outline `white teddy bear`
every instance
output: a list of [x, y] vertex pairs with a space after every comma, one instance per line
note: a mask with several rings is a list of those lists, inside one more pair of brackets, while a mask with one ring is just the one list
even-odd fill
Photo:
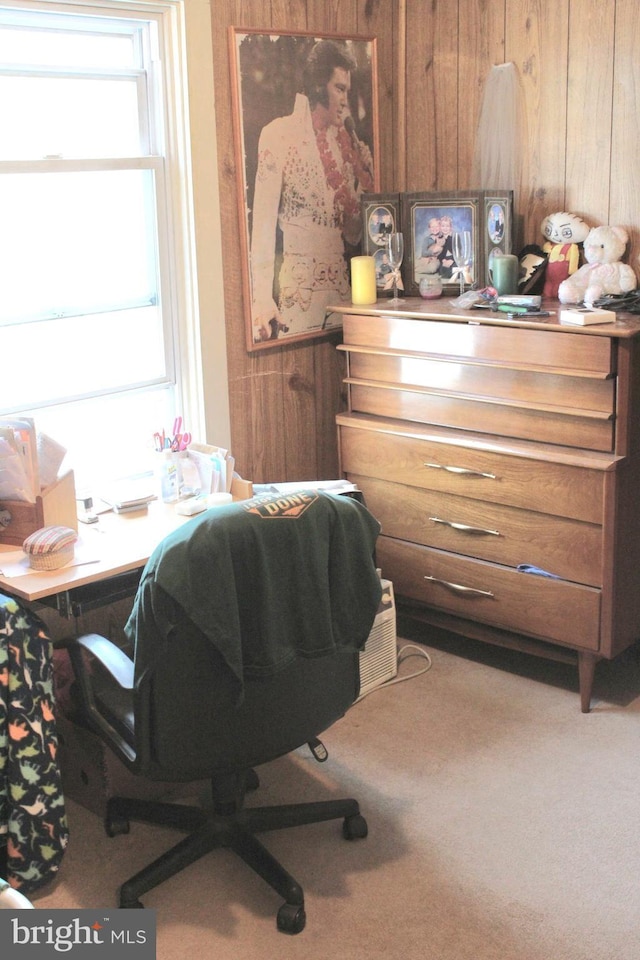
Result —
[[634, 271], [631, 266], [620, 262], [629, 239], [627, 232], [623, 227], [606, 225], [592, 228], [584, 241], [583, 247], [586, 263], [559, 285], [558, 298], [562, 303], [583, 303], [588, 306], [604, 295], [616, 295], [626, 293], [636, 289], [637, 279]]

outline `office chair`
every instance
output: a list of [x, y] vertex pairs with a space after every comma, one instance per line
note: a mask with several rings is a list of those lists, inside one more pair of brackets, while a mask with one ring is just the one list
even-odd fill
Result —
[[134, 773], [153, 779], [175, 782], [208, 779], [211, 784], [212, 810], [162, 802], [112, 797], [107, 804], [106, 829], [110, 836], [129, 830], [129, 819], [151, 822], [184, 830], [188, 836], [120, 886], [120, 907], [141, 907], [141, 896], [217, 847], [229, 847], [285, 899], [276, 916], [279, 931], [299, 934], [306, 920], [302, 887], [255, 837], [256, 833], [343, 817], [343, 836], [348, 839], [365, 838], [368, 827], [354, 798], [266, 807], [245, 808], [245, 793], [259, 785], [254, 768], [313, 741], [349, 708], [359, 695], [359, 652], [369, 635], [382, 592], [373, 557], [379, 525], [362, 504], [348, 497], [312, 492], [288, 497], [264, 496], [207, 511], [172, 533], [157, 547], [144, 570], [125, 632], [134, 646], [133, 660], [120, 648], [96, 633], [70, 641], [69, 652], [75, 675], [76, 720], [96, 732]]

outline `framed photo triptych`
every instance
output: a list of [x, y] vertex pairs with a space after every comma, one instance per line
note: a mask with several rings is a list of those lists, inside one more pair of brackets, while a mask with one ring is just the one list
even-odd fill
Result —
[[[363, 231], [363, 253], [375, 257], [377, 289], [381, 294], [388, 289], [386, 279], [389, 268], [385, 247], [389, 233], [402, 231], [404, 238], [403, 283], [407, 295], [419, 295], [420, 280], [424, 277], [436, 275], [440, 277], [445, 293], [459, 292], [461, 278], [464, 289], [490, 285], [492, 260], [495, 256], [512, 252], [513, 190], [471, 190], [473, 191], [365, 194], [362, 199]], [[471, 240], [468, 258], [462, 263], [457, 263], [453, 250], [453, 234], [467, 230]]]

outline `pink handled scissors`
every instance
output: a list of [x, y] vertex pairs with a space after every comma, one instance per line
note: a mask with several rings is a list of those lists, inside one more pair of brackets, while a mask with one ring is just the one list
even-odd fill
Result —
[[190, 443], [191, 443], [192, 437], [191, 433], [187, 432], [183, 434], [176, 434], [173, 438], [170, 449], [174, 452], [182, 451], [186, 450]]

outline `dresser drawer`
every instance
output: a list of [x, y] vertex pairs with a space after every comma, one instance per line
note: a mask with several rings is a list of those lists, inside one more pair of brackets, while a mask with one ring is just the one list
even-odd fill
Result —
[[338, 416], [340, 436], [341, 468], [345, 474], [371, 477], [467, 497], [575, 519], [597, 524], [602, 523], [604, 478], [606, 470], [614, 468], [616, 457], [592, 455], [589, 462], [601, 464], [601, 468], [585, 467], [498, 452], [494, 449], [485, 449], [469, 435], [465, 445], [464, 435], [416, 426], [415, 431], [392, 424], [346, 416]]
[[445, 391], [454, 395], [507, 401], [513, 404], [573, 413], [577, 410], [601, 413], [613, 417], [615, 410], [615, 378], [608, 376], [583, 376], [488, 363], [462, 362], [458, 359], [446, 359], [412, 355], [399, 355], [394, 352], [377, 352], [364, 348], [349, 349], [349, 377], [357, 381], [366, 381], [393, 386], [401, 385], [437, 391]]
[[600, 614], [600, 591], [594, 588], [516, 571], [480, 560], [472, 559], [397, 540], [383, 535], [377, 540], [377, 561], [385, 577], [393, 582], [396, 595], [416, 601], [458, 617], [585, 650], [595, 651], [599, 650]]
[[427, 319], [423, 321], [410, 318], [346, 315], [343, 322], [343, 342], [345, 347], [356, 346], [418, 354], [498, 363], [502, 366], [523, 369], [542, 369], [607, 376], [615, 372], [614, 354], [611, 340], [607, 337], [583, 334], [579, 336], [552, 330], [539, 330]]
[[587, 411], [566, 407], [560, 408], [517, 401], [506, 402], [499, 399], [462, 396], [417, 387], [409, 388], [394, 384], [379, 384], [349, 379], [349, 406], [351, 411], [498, 435], [601, 451], [613, 451], [615, 438], [613, 411]]
[[602, 586], [602, 528], [598, 525], [453, 495], [355, 475], [348, 476], [363, 492], [367, 506], [382, 525], [382, 533], [387, 536], [513, 567], [523, 564], [539, 567], [567, 580], [594, 586]]

